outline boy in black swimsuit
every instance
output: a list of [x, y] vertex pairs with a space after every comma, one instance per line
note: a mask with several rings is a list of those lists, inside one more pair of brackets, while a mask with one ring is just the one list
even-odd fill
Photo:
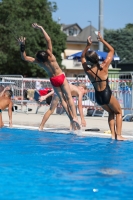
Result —
[[[108, 121], [112, 136], [112, 139], [123, 140], [127, 140], [121, 136], [122, 126], [122, 111], [119, 103], [115, 97], [113, 95], [108, 83], [108, 68], [112, 60], [114, 55], [114, 51], [113, 47], [109, 44], [101, 37], [100, 32], [98, 34], [98, 40], [104, 44], [108, 49], [109, 50], [108, 54], [106, 58], [101, 65], [100, 63], [99, 65], [99, 60], [98, 56], [95, 51], [88, 51], [92, 43], [90, 35], [87, 40], [87, 45], [83, 51], [82, 53], [81, 60], [85, 73], [87, 74], [94, 87], [95, 91], [95, 97], [98, 104], [105, 110], [109, 113]], [[115, 120], [115, 115], [116, 117], [116, 123]]]

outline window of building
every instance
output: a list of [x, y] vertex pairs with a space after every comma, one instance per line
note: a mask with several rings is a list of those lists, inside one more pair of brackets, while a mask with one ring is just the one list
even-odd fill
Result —
[[69, 29], [69, 35], [73, 35], [71, 36], [77, 35], [77, 29], [76, 29], [72, 27], [72, 28]]

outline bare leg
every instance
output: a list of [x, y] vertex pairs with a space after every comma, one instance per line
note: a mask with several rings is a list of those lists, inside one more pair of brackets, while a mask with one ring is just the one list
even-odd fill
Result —
[[125, 138], [121, 136], [122, 126], [122, 111], [119, 103], [116, 98], [112, 95], [110, 101], [109, 105], [108, 105], [111, 110], [115, 113], [116, 117], [116, 134], [117, 138], [115, 139], [120, 140], [127, 140]]
[[0, 113], [0, 127], [1, 129], [4, 125], [4, 124], [2, 120], [2, 113]]
[[[75, 130], [80, 129], [80, 125], [79, 125], [77, 116], [76, 113], [75, 115], [76, 111], [73, 99], [71, 95], [69, 84], [67, 83], [68, 84], [68, 88], [64, 88], [68, 91], [64, 91], [64, 89], [62, 88], [62, 91], [60, 87], [54, 87], [54, 89], [60, 99], [62, 105], [66, 112], [66, 113], [68, 116], [72, 125], [72, 128]], [[73, 115], [72, 111], [71, 106], [67, 104], [69, 104], [69, 102], [71, 102], [71, 104], [73, 104], [75, 112]], [[67, 96], [66, 98], [66, 93], [70, 94], [68, 95]], [[68, 100], [70, 97], [70, 101], [69, 101]], [[61, 86], [64, 87], [64, 83], [63, 86]], [[69, 98], [67, 97], [69, 96]]]
[[43, 130], [43, 128], [47, 120], [49, 119], [50, 115], [52, 115], [52, 114], [57, 106], [59, 99], [57, 95], [54, 95], [52, 100], [51, 105], [49, 109], [44, 115], [41, 123], [39, 127], [39, 130]]
[[119, 137], [119, 132], [120, 134], [122, 130], [122, 114], [120, 113], [121, 114], [116, 114], [116, 133], [118, 133], [117, 135], [117, 139], [120, 138], [122, 137]]
[[116, 139], [115, 126], [115, 118], [114, 113], [109, 113], [108, 121], [110, 129], [112, 135], [112, 139]]
[[115, 128], [115, 120], [114, 116], [115, 118], [114, 114], [108, 106], [109, 105], [104, 105], [101, 107], [109, 113], [108, 120], [108, 122], [110, 129], [112, 137], [112, 139], [116, 139]]
[[71, 113], [69, 108], [65, 100], [64, 101], [64, 97], [60, 99], [62, 105], [66, 112], [66, 113], [68, 116], [71, 122], [73, 120], [73, 116], [72, 113]]
[[68, 103], [68, 107], [69, 105], [71, 112], [72, 110], [73, 118], [77, 119], [76, 109], [75, 108], [74, 101], [72, 97], [69, 85], [66, 79], [65, 78], [64, 83], [62, 87], [63, 90], [65, 94], [66, 99]]
[[76, 113], [76, 109], [74, 103], [74, 101], [72, 97], [69, 85], [67, 80], [65, 79], [63, 84], [61, 88], [63, 92], [65, 95], [65, 96], [69, 110], [69, 112], [73, 119], [72, 120], [72, 124], [75, 126], [77, 126], [77, 129], [80, 129], [80, 124], [79, 126], [78, 118]]
[[64, 96], [61, 90], [62, 89], [58, 87], [54, 87], [53, 86], [54, 90], [58, 96], [58, 98], [59, 98], [62, 105], [65, 110], [67, 115], [68, 115], [69, 119], [73, 118], [72, 117], [71, 118], [68, 110], [67, 105], [64, 99]]

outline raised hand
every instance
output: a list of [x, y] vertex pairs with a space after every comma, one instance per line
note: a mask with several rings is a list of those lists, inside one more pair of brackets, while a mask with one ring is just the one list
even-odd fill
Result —
[[41, 29], [43, 27], [37, 24], [38, 23], [34, 23], [33, 22], [32, 27], [36, 29]]
[[87, 45], [91, 45], [92, 43], [91, 37], [90, 35], [87, 39]]
[[98, 34], [97, 40], [102, 42], [103, 39], [99, 31]]
[[25, 42], [26, 38], [22, 36], [18, 39], [19, 46], [20, 45], [22, 44], [25, 45]]
[[22, 36], [18, 39], [19, 46], [20, 44], [20, 49], [21, 53], [24, 53], [25, 49], [25, 42], [26, 38]]
[[12, 89], [8, 86], [7, 85], [4, 89], [5, 92], [5, 90], [9, 90]]

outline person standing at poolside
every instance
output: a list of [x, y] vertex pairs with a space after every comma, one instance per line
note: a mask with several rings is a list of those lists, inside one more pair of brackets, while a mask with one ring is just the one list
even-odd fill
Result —
[[12, 95], [12, 91], [10, 90], [5, 90], [3, 94], [2, 95], [1, 97], [0, 95], [0, 127], [1, 129], [4, 125], [2, 119], [2, 111], [6, 109], [7, 108], [8, 108], [9, 122], [9, 127], [12, 127], [12, 108], [13, 104], [11, 100]]
[[47, 48], [45, 51], [43, 50], [38, 51], [36, 54], [35, 58], [27, 56], [25, 50], [25, 41], [26, 39], [22, 37], [18, 39], [19, 44], [20, 46], [21, 54], [21, 58], [26, 61], [29, 62], [36, 64], [37, 64], [45, 70], [50, 78], [50, 81], [52, 85], [54, 90], [57, 94], [68, 116], [72, 124], [74, 130], [75, 129], [80, 129], [79, 123], [78, 122], [78, 118], [77, 118], [75, 106], [71, 95], [70, 88], [64, 73], [62, 71], [57, 62], [55, 57], [52, 52], [52, 44], [51, 39], [44, 29], [43, 28], [43, 27], [35, 23], [33, 23], [32, 26], [33, 28], [41, 30], [43, 34], [47, 44]]
[[[86, 86], [84, 84], [80, 84], [77, 86], [70, 84], [69, 83], [71, 94], [71, 95], [78, 98], [78, 108], [81, 120], [81, 126], [84, 127], [86, 126], [86, 122], [84, 117], [82, 103], [82, 99], [83, 95], [87, 94], [88, 90]], [[45, 114], [39, 127], [39, 130], [43, 130], [43, 128], [46, 122], [52, 114], [57, 106], [57, 105], [59, 101], [59, 99], [57, 95], [56, 94], [55, 95], [53, 90], [53, 93], [53, 94], [50, 94], [52, 95], [54, 94], [53, 98], [52, 97], [52, 101], [49, 109]], [[40, 98], [40, 102], [46, 99], [46, 96], [41, 96]]]
[[[112, 139], [123, 140], [127, 140], [121, 136], [122, 126], [122, 111], [119, 103], [116, 98], [112, 95], [112, 92], [109, 86], [108, 79], [108, 68], [112, 60], [114, 55], [114, 51], [113, 47], [104, 40], [101, 35], [99, 31], [98, 33], [98, 40], [104, 44], [107, 47], [109, 51], [105, 60], [100, 64], [99, 65], [99, 60], [98, 56], [95, 51], [88, 51], [88, 49], [90, 49], [92, 43], [91, 38], [91, 36], [88, 37], [86, 46], [82, 53], [81, 59], [82, 65], [86, 74], [87, 74], [94, 87], [95, 91], [95, 98], [98, 104], [105, 110], [109, 113], [108, 121], [112, 136]], [[115, 120], [115, 116], [116, 118], [116, 123]]]

